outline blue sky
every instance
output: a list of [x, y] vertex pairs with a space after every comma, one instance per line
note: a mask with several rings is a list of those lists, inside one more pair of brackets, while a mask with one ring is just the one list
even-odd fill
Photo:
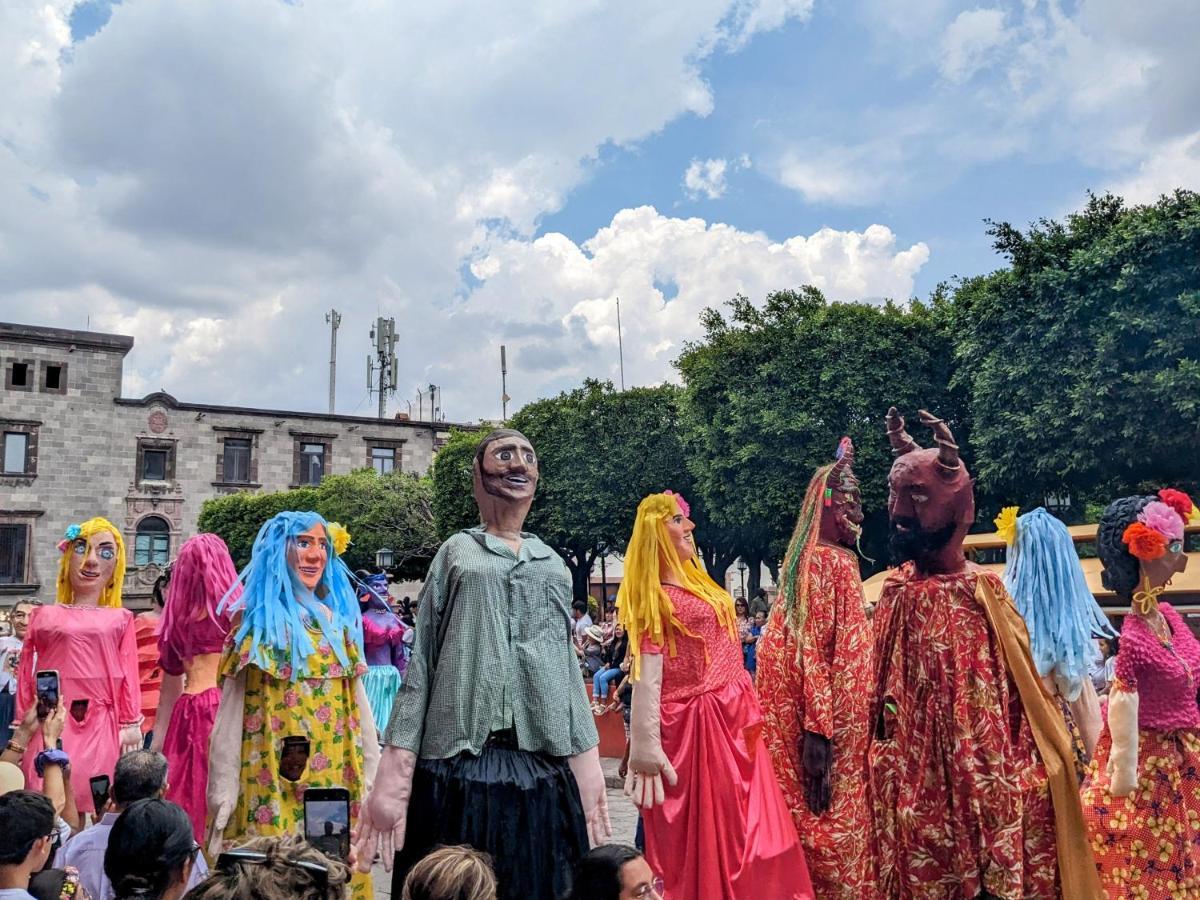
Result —
[[338, 409], [355, 413], [372, 408], [361, 373], [375, 316], [395, 316], [401, 340], [399, 390], [389, 409], [406, 411], [420, 385], [439, 384], [447, 417], [465, 421], [499, 415], [498, 347], [507, 346], [513, 406], [577, 385], [585, 377], [618, 379], [615, 299], [621, 298], [626, 382], [647, 385], [674, 377], [671, 362], [699, 330], [699, 312], [741, 292], [758, 302], [770, 291], [812, 282], [835, 301], [923, 298], [942, 280], [997, 268], [983, 219], [1026, 223], [1079, 209], [1089, 189], [1150, 203], [1163, 191], [1200, 186], [1200, 80], [1193, 56], [1200, 39], [1200, 7], [1192, 0], [1133, 5], [1123, 0], [696, 0], [647, 4], [558, 0], [499, 5], [466, 0], [420, 5], [349, 0], [337, 6], [256, 0], [177, 4], [138, 0], [9, 0], [0, 10], [0, 319], [132, 334], [124, 391], [136, 397], [160, 387], [191, 400], [308, 409], [325, 408], [326, 310], [342, 312]]

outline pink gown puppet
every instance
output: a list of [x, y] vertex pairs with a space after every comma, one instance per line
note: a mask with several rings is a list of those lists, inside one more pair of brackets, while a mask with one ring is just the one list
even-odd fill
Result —
[[381, 735], [389, 722], [394, 700], [400, 688], [406, 663], [404, 648], [405, 626], [384, 599], [387, 595], [387, 575], [369, 575], [361, 570], [355, 574], [359, 581], [357, 591], [362, 620], [365, 657], [368, 668], [363, 680], [372, 713], [378, 731]]
[[[58, 605], [37, 607], [30, 620], [18, 674], [18, 719], [35, 701], [46, 707], [47, 700], [37, 698], [35, 673], [50, 670], [58, 672], [60, 698], [69, 713], [61, 740], [73, 771], [72, 786], [79, 811], [95, 814], [88, 778], [97, 775], [112, 775], [119, 754], [142, 745], [138, 662], [133, 613], [120, 607], [126, 555], [119, 530], [105, 519], [97, 518], [69, 527], [59, 547], [62, 554], [57, 581]], [[43, 747], [40, 729], [31, 741], [23, 758], [27, 786], [34, 791], [42, 786], [33, 763]]]
[[171, 568], [159, 642], [160, 663], [165, 675], [159, 702], [153, 749], [162, 751], [168, 760], [169, 785], [166, 798], [182, 807], [191, 819], [196, 840], [200, 843], [205, 832], [209, 754], [209, 742], [221, 700], [217, 676], [221, 655], [230, 627], [231, 613], [216, 611], [230, 584], [236, 585], [229, 596], [236, 601], [241, 592], [236, 569], [223, 540], [215, 534], [202, 533], [186, 541]]

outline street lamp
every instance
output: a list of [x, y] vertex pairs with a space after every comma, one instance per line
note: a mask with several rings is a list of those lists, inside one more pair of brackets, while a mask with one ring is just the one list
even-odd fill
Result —
[[740, 577], [740, 595], [742, 599], [745, 599], [745, 574], [747, 570], [747, 565], [743, 559], [739, 557], [737, 565]]
[[381, 569], [386, 570], [390, 569], [394, 563], [394, 552], [389, 548], [384, 547], [377, 550], [375, 557], [376, 566]]

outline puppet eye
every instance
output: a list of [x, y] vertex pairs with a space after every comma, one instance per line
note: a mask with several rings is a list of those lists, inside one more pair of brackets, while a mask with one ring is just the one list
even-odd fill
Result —
[[928, 501], [929, 498], [927, 494], [914, 493], [910, 496], [913, 502], [920, 503], [924, 503]]

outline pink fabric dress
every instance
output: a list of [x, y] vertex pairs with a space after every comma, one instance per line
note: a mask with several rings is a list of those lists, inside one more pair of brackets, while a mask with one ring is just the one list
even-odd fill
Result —
[[[678, 635], [676, 656], [664, 655], [661, 732], [663, 748], [679, 776], [677, 786], [666, 786], [666, 804], [644, 812], [647, 863], [665, 880], [665, 900], [803, 900], [814, 897], [805, 860], [790, 813], [778, 785], [762, 734], [763, 717], [737, 640], [721, 627], [712, 608], [705, 601], [682, 589], [664, 585], [680, 621], [702, 640]], [[659, 653], [663, 650], [646, 642], [642, 652]]]
[[[34, 608], [20, 661], [18, 711], [20, 717], [35, 701], [35, 672], [55, 669], [59, 674], [61, 694], [68, 711], [61, 744], [71, 760], [72, 786], [79, 811], [94, 812], [88, 778], [102, 774], [111, 777], [119, 754], [119, 725], [138, 721], [140, 713], [139, 671], [133, 613], [123, 609], [55, 605]], [[22, 761], [28, 789], [41, 790], [41, 782], [34, 769], [35, 756], [43, 749], [41, 732], [32, 738]], [[86, 699], [88, 707], [80, 720], [75, 717], [71, 704]]]
[[[220, 688], [214, 685], [202, 691], [181, 693], [173, 708], [163, 745], [163, 751], [168, 761], [169, 784], [166, 798], [180, 806], [191, 819], [196, 842], [204, 841], [207, 806], [206, 794], [208, 777], [209, 743], [217, 714], [221, 695]], [[223, 650], [229, 628], [229, 618], [227, 614], [217, 618], [188, 623], [188, 628], [179, 630], [185, 635], [186, 642], [173, 640], [164, 632], [159, 641], [160, 664], [164, 672], [175, 677], [186, 674], [191, 663], [199, 655], [219, 653]]]

